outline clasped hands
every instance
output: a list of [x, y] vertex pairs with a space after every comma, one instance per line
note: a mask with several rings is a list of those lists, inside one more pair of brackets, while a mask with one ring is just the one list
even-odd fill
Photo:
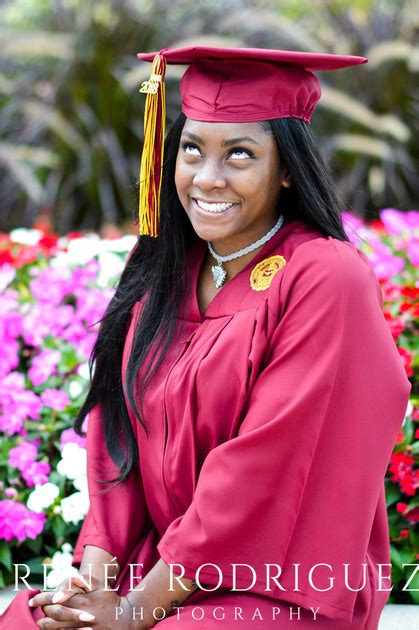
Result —
[[[71, 589], [67, 579], [58, 586], [55, 591], [39, 593], [28, 602], [31, 607], [41, 606], [46, 617], [37, 621], [37, 625], [43, 630], [58, 629], [66, 628], [72, 630], [78, 628], [104, 630], [148, 630], [150, 626], [139, 619], [133, 620], [132, 615], [133, 608], [127, 597], [120, 597], [116, 591], [110, 590], [104, 590], [104, 583], [93, 577], [91, 579], [91, 589], [88, 576], [84, 575], [71, 576]], [[123, 610], [116, 621], [115, 611], [117, 607]]]

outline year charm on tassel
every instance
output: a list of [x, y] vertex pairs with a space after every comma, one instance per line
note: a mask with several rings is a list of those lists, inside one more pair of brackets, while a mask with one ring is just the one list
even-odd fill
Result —
[[150, 80], [143, 81], [139, 90], [140, 93], [157, 94], [158, 90], [159, 84], [162, 80], [162, 75], [152, 74], [149, 79]]
[[227, 276], [227, 274], [225, 270], [222, 266], [222, 264], [218, 265], [216, 265], [211, 267], [211, 268], [213, 279], [215, 283], [216, 288], [220, 288], [224, 283], [225, 280]]

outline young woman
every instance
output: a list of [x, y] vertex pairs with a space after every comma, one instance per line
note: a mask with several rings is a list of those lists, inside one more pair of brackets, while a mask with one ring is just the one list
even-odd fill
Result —
[[177, 628], [285, 628], [375, 629], [391, 588], [388, 531], [383, 478], [407, 406], [410, 385], [383, 315], [381, 291], [367, 257], [350, 242], [344, 230], [333, 186], [307, 124], [321, 92], [312, 69], [334, 69], [366, 61], [360, 58], [281, 51], [192, 48], [140, 56], [155, 61], [150, 79], [147, 124], [154, 130], [148, 167], [157, 183], [160, 157], [155, 151], [163, 114], [164, 63], [190, 63], [181, 85], [183, 111], [166, 138], [160, 211], [159, 182], [144, 195], [139, 237], [102, 324], [92, 358], [95, 366], [90, 392], [74, 426], [78, 429], [89, 412], [87, 439], [90, 507], [73, 557], [86, 579], [60, 585], [57, 592], [21, 591], [6, 612], [0, 627], [9, 630], [19, 620], [22, 628], [88, 628], [138, 630], [154, 627]]

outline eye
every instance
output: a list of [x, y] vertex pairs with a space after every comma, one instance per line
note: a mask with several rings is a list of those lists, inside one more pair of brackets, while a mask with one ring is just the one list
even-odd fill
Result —
[[199, 148], [194, 144], [189, 142], [185, 142], [181, 144], [182, 148], [187, 155], [196, 156], [201, 156]]
[[254, 155], [250, 150], [242, 148], [236, 148], [231, 151], [230, 156], [235, 160], [240, 160], [248, 158], [252, 158], [255, 156]]

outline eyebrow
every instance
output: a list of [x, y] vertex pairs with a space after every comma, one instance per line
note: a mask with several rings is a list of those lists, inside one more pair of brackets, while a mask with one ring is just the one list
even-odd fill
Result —
[[[241, 137], [233, 138], [225, 141], [221, 144], [226, 147], [238, 144], [242, 142], [250, 142], [259, 146], [261, 144], [254, 139], [248, 136], [243, 136]], [[184, 134], [188, 136], [189, 138], [202, 145], [205, 146], [205, 141], [197, 135], [187, 131], [184, 131]]]

